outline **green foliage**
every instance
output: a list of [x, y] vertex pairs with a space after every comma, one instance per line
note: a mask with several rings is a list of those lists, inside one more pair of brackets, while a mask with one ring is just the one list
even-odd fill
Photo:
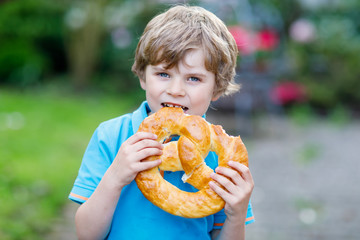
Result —
[[[73, 1], [18, 0], [14, 1], [1, 1], [0, 6], [0, 84], [12, 84], [23, 88], [32, 85], [37, 85], [59, 75], [73, 76], [64, 80], [72, 80], [73, 85], [85, 85], [78, 88], [98, 86], [111, 91], [125, 92], [138, 87], [138, 80], [131, 71], [137, 44], [147, 22], [154, 16], [170, 6], [164, 1], [121, 0]], [[281, 41], [279, 49], [272, 54], [254, 56], [259, 60], [264, 59], [268, 60], [272, 67], [268, 69], [280, 80], [297, 81], [303, 83], [308, 91], [309, 102], [312, 107], [328, 111], [339, 105], [349, 108], [359, 108], [360, 104], [360, 59], [357, 55], [360, 51], [360, 16], [358, 12], [360, 2], [356, 0], [340, 1], [325, 1], [253, 0], [250, 3], [256, 17], [252, 24], [273, 27], [278, 31]], [[315, 37], [311, 42], [301, 43], [292, 40], [289, 35], [292, 24], [299, 19], [306, 19], [315, 26]], [[95, 7], [96, 11], [90, 11], [89, 4], [98, 3], [99, 7]], [[202, 4], [202, 1], [186, 1], [190, 4]], [[96, 32], [92, 20], [98, 17]], [[289, 57], [283, 62], [283, 55]]]
[[[133, 1], [135, 2], [130, 4], [122, 3], [120, 4], [115, 1], [110, 2], [107, 8], [119, 13], [120, 17], [125, 18], [126, 16], [125, 11], [132, 12], [132, 16], [123, 21], [127, 22], [116, 26], [110, 27], [104, 37], [105, 38], [101, 48], [99, 63], [97, 74], [103, 77], [107, 77], [108, 84], [110, 84], [118, 89], [131, 88], [138, 87], [138, 80], [132, 72], [131, 70], [134, 60], [134, 56], [138, 41], [145, 28], [146, 24], [157, 14], [163, 11], [168, 6], [154, 3], [152, 2], [141, 2], [141, 7], [138, 6], [139, 1]], [[116, 36], [116, 32], [120, 29], [126, 33], [129, 38], [129, 42], [124, 44], [123, 46], [117, 46], [116, 40], [125, 36]], [[97, 84], [101, 83], [102, 79], [98, 78]]]
[[54, 218], [61, 213], [61, 208], [66, 201], [69, 192], [75, 179], [81, 161], [82, 155], [93, 132], [99, 123], [122, 114], [134, 108], [141, 100], [125, 95], [121, 97], [99, 95], [92, 97], [87, 95], [77, 96], [69, 93], [66, 88], [60, 91], [54, 91], [52, 88], [27, 91], [0, 90], [0, 225], [0, 239], [40, 239], [52, 226]]
[[336, 107], [339, 103], [349, 107], [359, 106], [360, 102], [360, 58], [357, 56], [360, 51], [360, 17], [356, 9], [360, 8], [360, 4], [356, 1], [344, 1], [335, 6], [330, 5], [304, 12], [302, 17], [307, 19], [314, 23], [316, 31], [315, 41], [305, 44], [291, 42], [288, 46], [289, 51], [295, 62], [296, 70], [293, 77], [302, 82], [306, 85], [309, 92], [309, 99], [311, 104], [316, 107], [324, 109], [330, 109]]
[[293, 122], [298, 125], [305, 126], [311, 124], [315, 119], [315, 113], [311, 106], [303, 104], [298, 104], [290, 107], [287, 112], [289, 116], [292, 121]]
[[338, 105], [333, 108], [329, 115], [329, 118], [331, 122], [332, 123], [336, 126], [341, 127], [345, 126], [349, 123], [351, 119], [351, 115], [350, 111], [346, 108], [340, 105]]
[[44, 74], [47, 74], [64, 69], [63, 62], [65, 58], [63, 44], [63, 28], [62, 24], [63, 18], [64, 6], [58, 3], [44, 0], [19, 0], [15, 1], [6, 1], [0, 4], [0, 83], [9, 82], [17, 85], [24, 86], [38, 82]]
[[[22, 87], [34, 86], [58, 75], [71, 75], [70, 79], [75, 87], [82, 89], [98, 85], [107, 86], [111, 89], [124, 92], [128, 89], [138, 87], [138, 82], [131, 70], [134, 54], [138, 39], [147, 23], [154, 15], [166, 7], [153, 1], [104, 0], [96, 1], [81, 0], [77, 1], [63, 1], [57, 2], [42, 0], [18, 0], [16, 1], [6, 1], [0, 4], [0, 84], [9, 84]], [[118, 46], [116, 40], [122, 41], [123, 36], [114, 37], [120, 29], [128, 35], [128, 43]]]
[[[43, 0], [17, 0], [0, 3], [0, 84], [10, 84], [22, 88], [41, 84], [49, 79], [62, 75], [72, 76], [61, 80], [72, 81], [72, 84], [80, 89], [91, 88], [95, 85], [115, 91], [125, 92], [129, 89], [134, 89], [138, 87], [138, 80], [131, 71], [135, 50], [139, 37], [148, 21], [165, 7], [154, 2], [132, 1], [125, 0], [93, 1], [89, 2], [84, 0], [55, 2]], [[116, 41], [123, 41], [124, 35], [114, 37], [120, 30], [128, 34], [128, 42], [119, 46]], [[96, 11], [90, 11], [90, 5], [98, 3], [95, 7]], [[96, 22], [99, 26], [95, 26], [93, 19], [100, 18]]]
[[[283, 73], [274, 73], [279, 75], [280, 80], [284, 78], [290, 81], [298, 81], [305, 85], [308, 91], [309, 103], [317, 109], [329, 112], [339, 104], [349, 108], [355, 108], [359, 109], [360, 103], [360, 58], [357, 56], [360, 51], [360, 17], [358, 9], [360, 8], [360, 2], [356, 0], [342, 1], [307, 1], [273, 0], [266, 1], [260, 0], [251, 1], [254, 6], [258, 4], [269, 9], [275, 8], [282, 18], [282, 24], [279, 30], [282, 37], [282, 51], [287, 60], [283, 65], [289, 68]], [[314, 28], [314, 37], [311, 41], [303, 42], [296, 41], [291, 38], [292, 27], [295, 21], [301, 19], [311, 23]], [[298, 35], [302, 31], [306, 33], [306, 29], [302, 28], [297, 31]]]

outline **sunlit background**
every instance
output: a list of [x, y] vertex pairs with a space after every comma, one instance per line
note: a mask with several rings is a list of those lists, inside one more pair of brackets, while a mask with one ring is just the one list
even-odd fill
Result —
[[356, 0], [209, 0], [205, 1], [125, 0], [79, 0], [75, 1], [19, 0], [0, 0], [0, 239], [75, 239], [73, 221], [75, 206], [67, 198], [81, 162], [82, 155], [93, 132], [100, 122], [134, 110], [145, 97], [131, 68], [137, 42], [147, 22], [154, 16], [174, 4], [183, 3], [201, 6], [213, 12], [225, 22], [237, 42], [239, 53], [236, 81], [242, 85], [241, 92], [213, 103], [208, 114], [208, 121], [222, 125], [231, 134], [240, 135], [248, 148], [250, 165], [256, 183], [252, 199], [256, 222], [247, 227], [247, 240], [270, 239], [283, 240], [294, 239], [360, 239], [360, 192], [358, 186], [360, 182], [360, 160], [358, 148], [360, 140], [360, 1]]

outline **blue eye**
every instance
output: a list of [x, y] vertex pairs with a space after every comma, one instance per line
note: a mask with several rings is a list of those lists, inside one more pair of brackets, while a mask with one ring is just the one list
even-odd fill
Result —
[[170, 76], [166, 73], [159, 73], [157, 74], [161, 77], [167, 78]]
[[189, 81], [193, 82], [197, 82], [201, 80], [200, 79], [196, 77], [189, 77]]

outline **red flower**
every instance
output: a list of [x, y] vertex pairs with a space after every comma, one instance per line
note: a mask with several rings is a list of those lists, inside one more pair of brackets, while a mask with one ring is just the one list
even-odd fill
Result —
[[276, 32], [270, 29], [264, 29], [257, 34], [258, 42], [258, 48], [259, 50], [268, 51], [272, 50], [276, 48], [279, 42], [279, 38]]
[[279, 38], [276, 32], [270, 29], [265, 29], [257, 33], [238, 25], [236, 26], [232, 26], [228, 27], [229, 31], [233, 36], [236, 42], [239, 52], [243, 55], [249, 55], [259, 50], [264, 51], [270, 51], [277, 47], [279, 42]]
[[302, 84], [294, 82], [282, 82], [284, 83], [280, 83], [272, 89], [270, 94], [273, 101], [278, 104], [282, 105], [291, 104], [289, 103], [303, 102], [306, 100], [307, 96], [306, 90], [304, 86]]
[[252, 32], [240, 26], [231, 26], [227, 28], [233, 36], [236, 42], [239, 52], [243, 55], [249, 55], [256, 51], [256, 45], [255, 34]]

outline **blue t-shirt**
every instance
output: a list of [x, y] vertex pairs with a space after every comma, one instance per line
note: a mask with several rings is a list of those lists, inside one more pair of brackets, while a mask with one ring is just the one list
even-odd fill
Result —
[[[225, 221], [226, 217], [224, 210], [207, 217], [190, 219], [172, 215], [159, 208], [146, 199], [138, 188], [134, 180], [129, 185], [125, 186], [122, 190], [113, 218], [110, 231], [107, 239], [132, 239], [136, 240], [161, 239], [165, 240], [178, 239], [181, 235], [181, 239], [196, 240], [211, 239], [210, 232], [214, 229], [220, 229]], [[138, 129], [141, 123], [148, 115], [149, 107], [147, 102], [143, 102], [139, 108], [133, 112], [107, 121], [100, 124], [94, 133], [85, 152], [81, 166], [73, 187], [69, 196], [70, 199], [79, 203], [83, 203], [89, 198], [96, 188], [104, 174], [111, 164], [117, 153], [122, 143], [135, 133]], [[168, 181], [182, 190], [191, 192], [198, 191], [189, 184], [183, 182], [181, 178], [184, 172], [179, 170], [178, 172], [164, 172], [164, 179]], [[217, 155], [211, 151], [205, 160], [207, 165], [213, 169], [217, 168]], [[249, 203], [246, 223], [254, 222], [254, 218], [252, 213], [251, 204]]]

